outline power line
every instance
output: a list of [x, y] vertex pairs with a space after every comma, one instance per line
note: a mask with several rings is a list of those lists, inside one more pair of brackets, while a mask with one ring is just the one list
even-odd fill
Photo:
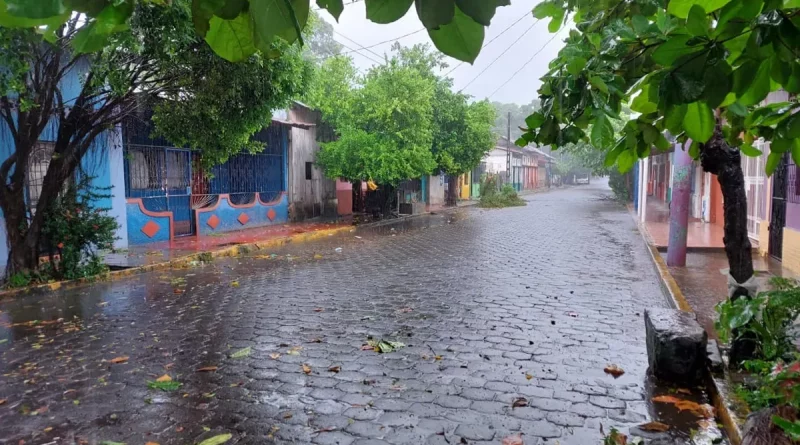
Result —
[[[501, 36], [530, 14], [529, 12], [526, 12], [514, 22], [499, 33], [482, 46], [481, 49], [484, 49]], [[462, 61], [444, 75], [443, 77], [446, 77], [466, 62]]]
[[[533, 54], [531, 58], [527, 61], [516, 71], [502, 84], [493, 91], [487, 98], [490, 98], [513, 79], [518, 74], [530, 63], [531, 63], [538, 54], [550, 43], [557, 37], [561, 30], [559, 30], [541, 47]], [[567, 24], [561, 29], [567, 28], [568, 24]]]
[[[379, 64], [379, 65], [383, 63], [384, 62], [377, 61], [373, 58], [363, 53], [358, 49], [354, 49], [342, 43], [337, 41], [340, 45], [350, 51], [347, 52], [352, 52], [365, 58], [375, 63]], [[337, 56], [346, 54], [347, 53], [340, 52]]]
[[412, 35], [420, 32], [426, 30], [426, 28], [422, 28], [417, 30], [403, 35], [398, 37], [380, 42], [370, 45], [363, 47], [363, 49], [367, 49], [375, 47], [383, 44], [392, 42]]
[[[337, 31], [334, 29], [334, 33], [346, 39], [359, 47], [360, 50], [365, 50], [376, 56], [380, 59], [384, 57], [383, 55], [378, 54], [370, 49], [366, 48], [357, 42], [350, 38]], [[356, 51], [351, 48], [347, 48], [352, 51]], [[378, 64], [383, 63], [381, 62], [377, 62]]]
[[460, 92], [464, 90], [476, 80], [491, 67], [518, 42], [540, 21], [537, 19], [513, 42], [484, 68], [465, 85], [457, 91]]

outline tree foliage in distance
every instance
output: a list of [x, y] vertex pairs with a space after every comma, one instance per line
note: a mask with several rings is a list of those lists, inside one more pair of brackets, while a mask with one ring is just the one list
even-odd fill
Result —
[[403, 66], [394, 58], [383, 65], [374, 67], [364, 76], [357, 76], [351, 58], [339, 56], [326, 60], [316, 75], [306, 99], [310, 106], [320, 109], [326, 122], [334, 126], [339, 135], [336, 141], [325, 143], [316, 160], [330, 178], [344, 178], [352, 181], [371, 180], [378, 183], [395, 184], [404, 179], [419, 177], [432, 171], [436, 165], [430, 150], [432, 139], [432, 110], [433, 86], [416, 70]]
[[[273, 44], [278, 38], [288, 43], [303, 42], [303, 29], [307, 26], [311, 13], [310, 0], [192, 0], [191, 7], [192, 21], [197, 34], [204, 39], [218, 55], [230, 61], [245, 60], [258, 51], [267, 54], [275, 54]], [[34, 29], [53, 40], [55, 30], [76, 13], [85, 15], [85, 24], [73, 46], [76, 52], [93, 52], [112, 45], [112, 36], [127, 29], [132, 12], [137, 5], [149, 5], [168, 8], [171, 0], [0, 0], [0, 26]], [[367, 19], [377, 23], [391, 23], [406, 15], [413, 5], [419, 19], [428, 31], [430, 38], [439, 50], [446, 54], [463, 61], [473, 62], [480, 51], [484, 37], [484, 27], [489, 25], [498, 7], [510, 4], [509, 0], [365, 0]], [[317, 6], [328, 11], [337, 21], [344, 8], [344, 0], [316, 0]]]
[[[220, 161], [248, 146], [249, 137], [269, 120], [272, 111], [303, 91], [308, 66], [297, 49], [288, 48], [287, 44], [275, 43], [273, 48], [283, 51], [284, 57], [272, 60], [256, 55], [236, 65], [221, 59], [194, 33], [189, 0], [174, 0], [164, 7], [141, 1], [132, 7], [131, 18], [108, 37], [109, 45], [88, 54], [75, 53], [75, 48], [84, 44], [87, 33], [98, 26], [86, 25], [82, 16], [76, 15], [56, 30], [0, 27], [0, 66], [8, 67], [0, 73], [0, 117], [10, 136], [11, 154], [0, 166], [0, 208], [4, 214], [10, 250], [8, 266], [10, 273], [38, 268], [40, 239], [47, 212], [97, 138], [137, 110], [144, 101], [158, 99], [154, 118], [157, 130], [176, 145], [187, 145], [202, 149], [207, 162]], [[30, 159], [41, 140], [53, 140], [53, 150], [35, 209], [26, 198]], [[0, 22], [8, 18], [0, 14]]]
[[396, 43], [393, 48], [401, 65], [417, 70], [434, 85], [433, 108], [433, 140], [431, 150], [437, 163], [436, 170], [454, 176], [469, 171], [478, 165], [486, 153], [494, 146], [496, 139], [491, 130], [496, 112], [488, 101], [477, 101], [469, 104], [469, 96], [452, 90], [452, 79], [438, 76], [435, 71], [448, 68], [442, 54], [431, 50], [427, 44], [420, 44], [405, 48]]
[[309, 23], [305, 31], [306, 36], [306, 47], [307, 51], [316, 62], [321, 62], [326, 59], [340, 54], [344, 48], [342, 44], [335, 40], [333, 33], [333, 25], [320, 17], [317, 13], [312, 11], [309, 19]]
[[521, 105], [514, 103], [504, 103], [493, 101], [492, 104], [496, 111], [495, 122], [493, 128], [494, 133], [500, 136], [507, 136], [508, 114], [511, 113], [510, 127], [511, 139], [513, 141], [518, 139], [522, 133], [522, 128], [526, 127], [525, 119], [535, 111], [539, 109], [539, 103], [538, 98], [532, 101], [529, 104]]
[[[667, 130], [682, 142], [692, 139], [692, 154], [698, 155], [703, 145], [711, 140], [718, 122], [727, 144], [750, 156], [760, 154], [751, 143], [760, 137], [773, 142], [766, 171], [773, 171], [782, 153], [790, 151], [800, 160], [800, 117], [794, 113], [798, 107], [796, 96], [785, 102], [762, 105], [769, 92], [781, 89], [794, 94], [800, 92], [800, 29], [799, 1], [795, 0], [692, 0], [577, 1], [547, 0], [534, 8], [534, 15], [542, 18], [551, 17], [556, 29], [572, 14], [576, 23], [558, 57], [552, 61], [540, 91], [542, 110], [530, 116], [522, 140], [559, 146], [584, 140], [608, 150], [607, 161], [625, 171], [638, 159], [649, 155], [652, 145], [664, 150], [671, 147], [664, 134]], [[626, 102], [638, 116], [625, 122], [622, 137], [615, 139], [612, 125]], [[723, 119], [716, 119], [715, 109]]]

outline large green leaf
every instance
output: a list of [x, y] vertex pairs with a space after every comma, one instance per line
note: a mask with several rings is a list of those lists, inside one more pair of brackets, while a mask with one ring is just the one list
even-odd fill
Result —
[[614, 128], [609, 118], [603, 113], [598, 113], [593, 122], [593, 126], [590, 135], [590, 141], [595, 148], [602, 149], [608, 149], [614, 142]]
[[631, 170], [638, 157], [636, 152], [632, 150], [623, 150], [617, 158], [617, 164], [620, 172], [625, 173]]
[[215, 9], [215, 15], [226, 20], [231, 20], [236, 18], [244, 9], [248, 4], [248, 0], [224, 0], [222, 5]]
[[197, 445], [220, 445], [226, 442], [232, 438], [232, 434], [227, 433], [225, 434], [218, 435], [205, 439]]
[[713, 111], [705, 102], [699, 101], [687, 104], [686, 112], [683, 121], [683, 127], [690, 138], [699, 143], [706, 143], [713, 135], [715, 124], [715, 120]]
[[405, 15], [414, 1], [415, 0], [365, 0], [367, 18], [373, 22], [383, 24], [391, 23], [399, 19]]
[[415, 6], [419, 17], [424, 26], [429, 30], [433, 30], [443, 25], [450, 23], [454, 19], [455, 13], [455, 0], [415, 0]]
[[679, 58], [685, 55], [695, 53], [702, 49], [702, 46], [695, 45], [693, 46], [688, 45], [693, 38], [687, 35], [678, 35], [671, 38], [656, 48], [651, 57], [657, 63], [665, 67], [670, 66]]
[[739, 148], [742, 153], [743, 154], [750, 157], [757, 157], [761, 155], [762, 151], [754, 147], [753, 145], [749, 144], [742, 144]]
[[10, 15], [23, 18], [38, 19], [43, 19], [61, 15], [67, 12], [62, 0], [6, 0], [7, 11]]
[[488, 0], [456, 0], [456, 4], [460, 10], [477, 22], [485, 26], [489, 26], [492, 18], [494, 17], [498, 4], [494, 1]]
[[783, 137], [794, 139], [800, 138], [800, 113], [794, 113], [783, 121], [779, 126], [780, 132]]
[[765, 164], [765, 171], [768, 176], [771, 176], [774, 172], [779, 164], [783, 155], [782, 153], [778, 153], [774, 151], [771, 151], [768, 156], [767, 160]]
[[758, 68], [748, 87], [743, 92], [739, 93], [738, 102], [745, 106], [749, 106], [757, 104], [766, 98], [770, 91], [771, 67], [771, 63], [761, 63]]
[[10, 14], [8, 11], [8, 5], [4, 0], [0, 0], [0, 26], [18, 28], [29, 28], [42, 26], [46, 26], [52, 28], [56, 28], [65, 22], [70, 16], [70, 11], [67, 11], [59, 15], [43, 18], [36, 18], [22, 17]]
[[705, 36], [708, 34], [709, 24], [707, 14], [701, 5], [694, 5], [690, 10], [687, 21], [686, 28], [693, 36]]
[[124, 2], [117, 4], [109, 4], [87, 25], [78, 31], [71, 42], [73, 48], [76, 53], [88, 53], [100, 50], [108, 43], [108, 40], [112, 34], [127, 28], [127, 21], [132, 12], [133, 4]]
[[566, 66], [568, 72], [574, 76], [577, 76], [583, 71], [587, 64], [587, 59], [580, 57], [574, 57], [569, 60]]
[[208, 33], [206, 33], [205, 40], [214, 51], [220, 56], [227, 60], [234, 62], [240, 61], [245, 59], [256, 52], [256, 48], [253, 39], [253, 30], [250, 13], [243, 13], [234, 20], [224, 20], [215, 16], [210, 20]]
[[[338, 21], [340, 16], [343, 11], [343, 0], [317, 0], [316, 2], [319, 7], [325, 9]], [[409, 7], [411, 2], [412, 0], [409, 1]], [[369, 4], [369, 2], [366, 3]]]
[[209, 22], [215, 11], [224, 6], [224, 0], [192, 0], [191, 9], [193, 23], [196, 31], [201, 37], [205, 36], [209, 28]]
[[298, 30], [304, 28], [307, 22], [309, 13], [309, 0], [250, 0], [249, 13], [252, 17], [253, 25], [256, 35], [262, 42], [269, 42], [275, 37], [279, 37], [290, 43], [298, 40], [301, 36]]
[[669, 13], [683, 19], [687, 18], [692, 7], [696, 5], [700, 6], [708, 13], [713, 12], [729, 3], [732, 0], [670, 0], [667, 9]]
[[455, 14], [451, 23], [441, 26], [437, 29], [427, 31], [437, 49], [443, 53], [459, 60], [471, 63], [476, 59], [481, 49], [483, 43], [485, 30], [483, 26], [456, 8]]

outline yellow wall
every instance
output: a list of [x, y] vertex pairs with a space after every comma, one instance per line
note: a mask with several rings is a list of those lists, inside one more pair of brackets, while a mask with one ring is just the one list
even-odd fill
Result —
[[769, 221], [765, 220], [761, 220], [759, 226], [758, 251], [759, 255], [764, 256], [768, 256], [769, 242]]
[[460, 190], [460, 199], [470, 199], [471, 181], [471, 172], [466, 172], [468, 173], [463, 174], [459, 177], [460, 185], [461, 185]]
[[800, 232], [794, 230], [789, 228], [784, 228], [783, 235], [782, 265], [796, 273], [800, 273]]

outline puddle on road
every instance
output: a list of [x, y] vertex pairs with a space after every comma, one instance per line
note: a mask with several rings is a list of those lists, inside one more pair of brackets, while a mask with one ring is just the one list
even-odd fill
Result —
[[630, 435], [642, 437], [647, 445], [653, 441], [666, 444], [712, 445], [729, 443], [714, 414], [712, 403], [703, 388], [685, 388], [667, 385], [656, 381], [653, 377], [649, 377], [645, 383], [645, 393], [648, 406], [648, 412], [651, 419], [669, 426], [669, 430], [665, 432], [653, 432], [643, 431], [638, 428], [631, 428]]

